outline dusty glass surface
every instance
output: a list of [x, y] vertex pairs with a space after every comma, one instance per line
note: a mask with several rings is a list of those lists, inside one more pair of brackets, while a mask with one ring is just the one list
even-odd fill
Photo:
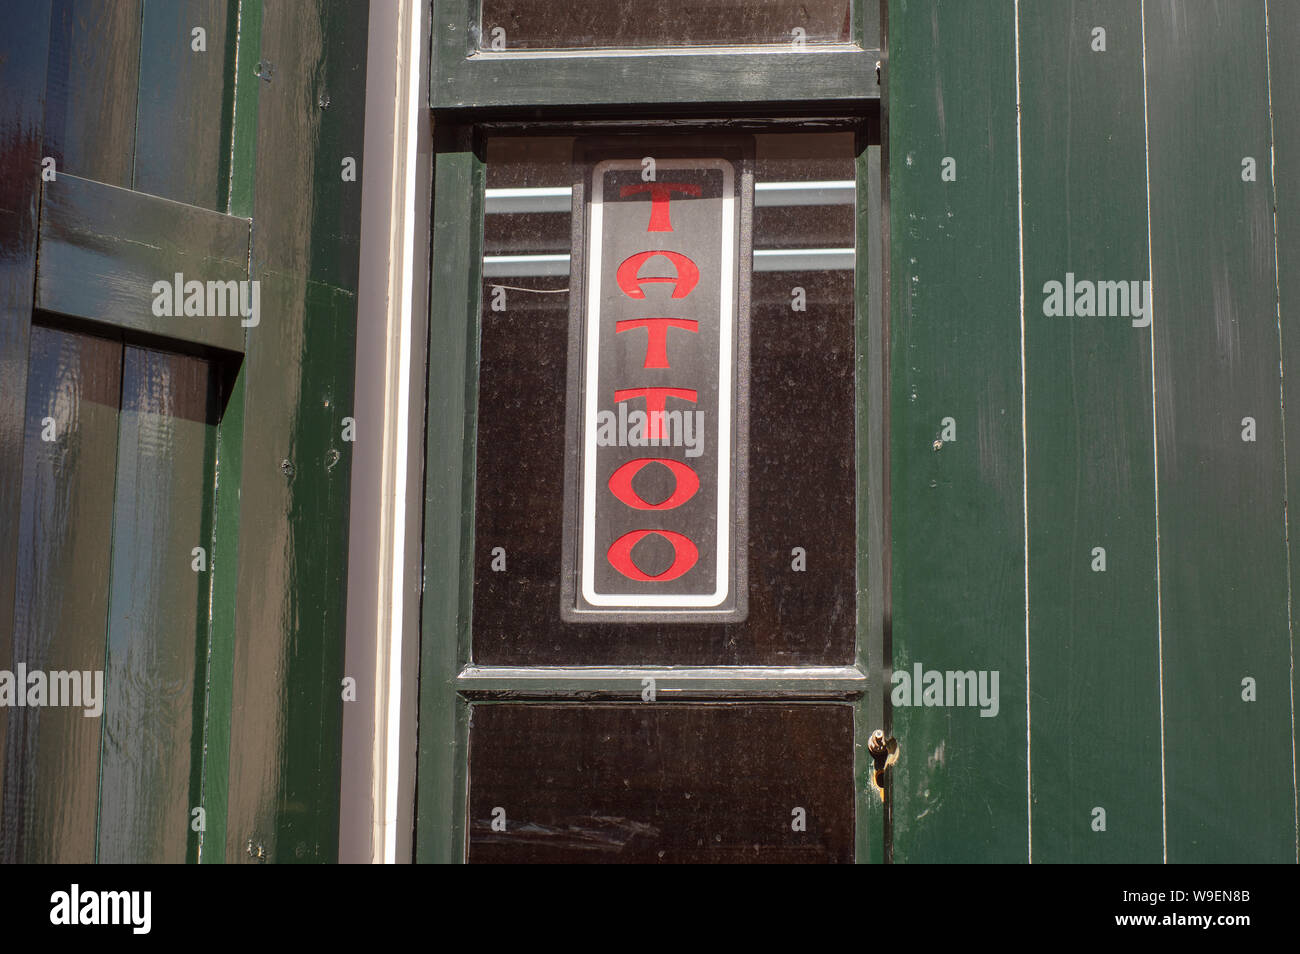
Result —
[[794, 48], [850, 41], [852, 0], [633, 0], [591, 0], [558, 4], [548, 0], [482, 0], [479, 43], [481, 51], [616, 49], [753, 45], [782, 45]]
[[478, 405], [472, 657], [477, 664], [505, 665], [849, 665], [854, 660], [856, 611], [854, 475], [854, 146], [852, 132], [773, 132], [754, 135], [755, 177], [750, 326], [748, 461], [748, 618], [736, 623], [567, 623], [560, 617], [566, 436], [566, 379], [570, 328], [569, 269], [574, 143], [573, 137], [507, 136], [488, 141]]

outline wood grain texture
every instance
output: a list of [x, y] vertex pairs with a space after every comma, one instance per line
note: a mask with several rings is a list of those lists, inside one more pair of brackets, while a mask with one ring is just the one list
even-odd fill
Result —
[[[141, 0], [109, 2], [102, 0], [54, 0], [48, 54], [47, 104], [44, 129], [45, 153], [56, 160], [57, 170], [129, 189], [132, 183], [137, 121], [137, 94], [141, 48]], [[166, 148], [167, 142], [149, 144], [152, 149]]]
[[[30, 670], [92, 672], [103, 671], [112, 540], [122, 347], [117, 341], [36, 327], [32, 329], [22, 481], [22, 513], [16, 537], [13, 666], [22, 663]], [[98, 717], [86, 717], [84, 707], [7, 708], [9, 742], [3, 767], [4, 787], [0, 818], [0, 859], [6, 862], [87, 863], [95, 861], [100, 745], [105, 708]]]
[[[49, 1], [20, 4], [9, 14], [5, 32], [0, 33], [0, 103], [0, 257], [0, 669], [12, 670], [18, 539], [21, 517], [29, 345], [34, 293], [46, 79], [51, 11]], [[0, 706], [0, 768], [7, 763], [8, 710]]]
[[245, 363], [245, 404], [232, 713], [227, 861], [330, 862], [337, 858], [343, 651], [350, 445], [342, 440], [343, 418], [351, 415], [360, 217], [360, 184], [340, 181], [342, 157], [362, 157], [368, 5], [327, 0], [305, 4], [267, 1], [263, 11], [259, 60], [274, 63], [274, 74], [259, 89], [253, 216], [257, 229], [252, 258], [253, 277], [262, 282], [263, 325], [250, 331]]
[[[133, 187], [140, 191], [209, 209], [225, 211], [228, 186], [231, 123], [234, 83], [234, 51], [238, 3], [232, 0], [145, 0], [140, 28], [145, 54], [139, 67], [139, 116], [136, 129]], [[203, 51], [195, 50], [194, 29], [203, 29]]]
[[36, 287], [36, 307], [120, 328], [237, 353], [244, 351], [244, 329], [240, 315], [157, 317], [153, 311], [155, 282], [173, 283], [178, 272], [185, 281], [247, 281], [250, 223], [242, 219], [65, 174], [44, 187]]
[[195, 716], [195, 692], [203, 693], [202, 661], [206, 653], [209, 577], [206, 552], [203, 571], [194, 570], [192, 548], [204, 545], [211, 519], [216, 424], [220, 407], [217, 376], [207, 361], [128, 346], [124, 358], [113, 525], [105, 679], [106, 695], [101, 770], [98, 861], [108, 863], [179, 863], [194, 855], [198, 839], [191, 827], [191, 808], [201, 804], [192, 761], [202, 758], [200, 722]]

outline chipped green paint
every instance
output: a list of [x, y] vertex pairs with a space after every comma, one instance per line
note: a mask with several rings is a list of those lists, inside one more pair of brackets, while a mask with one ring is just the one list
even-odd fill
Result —
[[[891, 267], [890, 434], [892, 537], [892, 660], [894, 670], [999, 670], [1001, 707], [996, 718], [982, 718], [977, 708], [893, 707], [892, 726], [902, 751], [893, 777], [893, 859], [897, 861], [1024, 861], [1027, 856], [1024, 576], [1019, 306], [1017, 232], [1014, 12], [1012, 5], [900, 0], [889, 7], [889, 163]], [[946, 417], [954, 419], [957, 439], [935, 450]], [[944, 157], [957, 158], [957, 182], [940, 180]]]
[[[1295, 861], [1297, 841], [1291, 672], [1293, 652], [1286, 502], [1297, 422], [1284, 418], [1279, 370], [1298, 359], [1286, 317], [1295, 309], [1300, 138], [1287, 104], [1300, 92], [1294, 65], [1275, 53], [1300, 39], [1300, 17], [1280, 3], [1079, 0], [1066, 4], [1003, 4], [977, 12], [946, 0], [890, 2], [889, 148], [891, 201], [893, 664], [898, 668], [1001, 669], [1001, 707], [997, 718], [981, 720], [968, 709], [895, 706], [892, 720], [903, 751], [894, 785], [893, 844], [896, 861]], [[1045, 314], [1045, 284], [1068, 275], [1097, 281], [1152, 282], [1144, 313], [1105, 317]], [[940, 420], [956, 419], [959, 440], [935, 445]], [[956, 160], [955, 181], [939, 176], [944, 156]]]
[[[1030, 662], [1032, 678], [1033, 859], [1044, 862], [1159, 862], [1162, 856], [1160, 729], [1150, 331], [1122, 318], [1046, 317], [1042, 286], [1074, 272], [1079, 278], [1131, 281], [1148, 279], [1146, 200], [1140, 8], [1120, 0], [1089, 0], [1061, 6], [1021, 5], [1020, 41], [1023, 156], [1028, 157], [1023, 182], [1029, 553]], [[1100, 23], [1107, 28], [1107, 53], [1091, 51], [1091, 30]], [[1107, 812], [1107, 835], [1092, 831], [1092, 810], [1100, 806]], [[1104, 549], [1107, 569], [1093, 570], [1099, 559]]]
[[[235, 620], [227, 861], [328, 862], [337, 858], [348, 500], [351, 445], [342, 442], [342, 419], [351, 415], [360, 215], [360, 186], [340, 181], [340, 159], [362, 153], [368, 5], [320, 0], [308, 4], [264, 2], [257, 59], [264, 67], [257, 95], [257, 162], [253, 190], [253, 277], [261, 281], [264, 322], [249, 332], [244, 368], [245, 404]], [[237, 89], [236, 127], [241, 122]]]

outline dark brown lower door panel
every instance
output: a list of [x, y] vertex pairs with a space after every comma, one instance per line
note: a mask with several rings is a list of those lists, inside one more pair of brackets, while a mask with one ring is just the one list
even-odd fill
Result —
[[851, 705], [830, 703], [680, 704], [663, 702], [639, 704], [480, 703], [473, 707], [470, 733], [469, 856], [470, 862], [705, 862], [853, 862], [854, 856], [853, 714]]

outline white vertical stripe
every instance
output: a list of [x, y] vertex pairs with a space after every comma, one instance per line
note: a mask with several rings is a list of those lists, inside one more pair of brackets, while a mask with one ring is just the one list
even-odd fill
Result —
[[399, 17], [399, 23], [407, 27], [406, 68], [399, 72], [398, 101], [406, 100], [405, 133], [399, 113], [397, 138], [405, 140], [405, 155], [400, 161], [403, 178], [395, 183], [395, 209], [407, 210], [402, 216], [399, 288], [400, 307], [395, 317], [398, 323], [395, 353], [391, 356], [397, 365], [396, 389], [385, 396], [386, 411], [396, 410], [393, 454], [384, 462], [391, 488], [388, 546], [380, 551], [389, 564], [389, 588], [386, 613], [381, 607], [381, 616], [386, 616], [387, 632], [378, 634], [381, 645], [387, 635], [386, 686], [379, 694], [387, 702], [381, 734], [385, 745], [381, 860], [389, 865], [397, 861], [399, 798], [401, 774], [401, 710], [403, 694], [402, 675], [405, 591], [407, 477], [409, 452], [412, 313], [414, 269], [420, 265], [415, 259], [415, 213], [417, 154], [422, 107], [421, 48], [423, 3], [409, 3], [409, 20]]
[[1160, 720], [1162, 854], [1162, 862], [1167, 863], [1167, 810], [1166, 787], [1164, 697], [1163, 688], [1163, 631], [1162, 618], [1159, 492], [1158, 416], [1156, 398], [1155, 345], [1154, 336], [1156, 311], [1154, 307], [1155, 289], [1153, 271], [1149, 157], [1149, 132], [1147, 107], [1146, 39], [1145, 30], [1145, 0], [1140, 4], [1142, 42], [1143, 98], [1144, 112], [1144, 140], [1148, 253], [1148, 275], [1150, 291], [1147, 304], [1151, 317], [1149, 329], [1151, 360], [1153, 476], [1155, 517], [1157, 605], [1157, 641], [1159, 672], [1158, 684]]
[[1289, 688], [1293, 793], [1293, 822], [1296, 840], [1295, 844], [1296, 860], [1300, 863], [1300, 796], [1297, 792], [1296, 754], [1295, 739], [1293, 600], [1292, 588], [1288, 501], [1289, 497], [1286, 436], [1286, 424], [1282, 324], [1280, 297], [1279, 241], [1277, 219], [1277, 199], [1273, 107], [1271, 93], [1271, 55], [1268, 4], [1266, 0], [1264, 8], [1265, 29], [1267, 97], [1270, 131], [1270, 177], [1273, 207], [1274, 267], [1275, 272], [1277, 321], [1279, 352], [1279, 402], [1281, 410], [1284, 502], [1283, 512], [1287, 567], [1287, 612], [1289, 660]]
[[1031, 739], [1029, 585], [1028, 489], [1027, 461], [1027, 428], [1024, 261], [1023, 216], [1023, 173], [1022, 158], [1019, 14], [1019, 0], [1016, 0], [1014, 32], [1015, 40], [1016, 118], [1017, 162], [1019, 291], [1022, 457], [1022, 518], [1024, 549], [1026, 746], [1027, 848], [1027, 861], [1032, 864], [1032, 825], [1033, 803]]

